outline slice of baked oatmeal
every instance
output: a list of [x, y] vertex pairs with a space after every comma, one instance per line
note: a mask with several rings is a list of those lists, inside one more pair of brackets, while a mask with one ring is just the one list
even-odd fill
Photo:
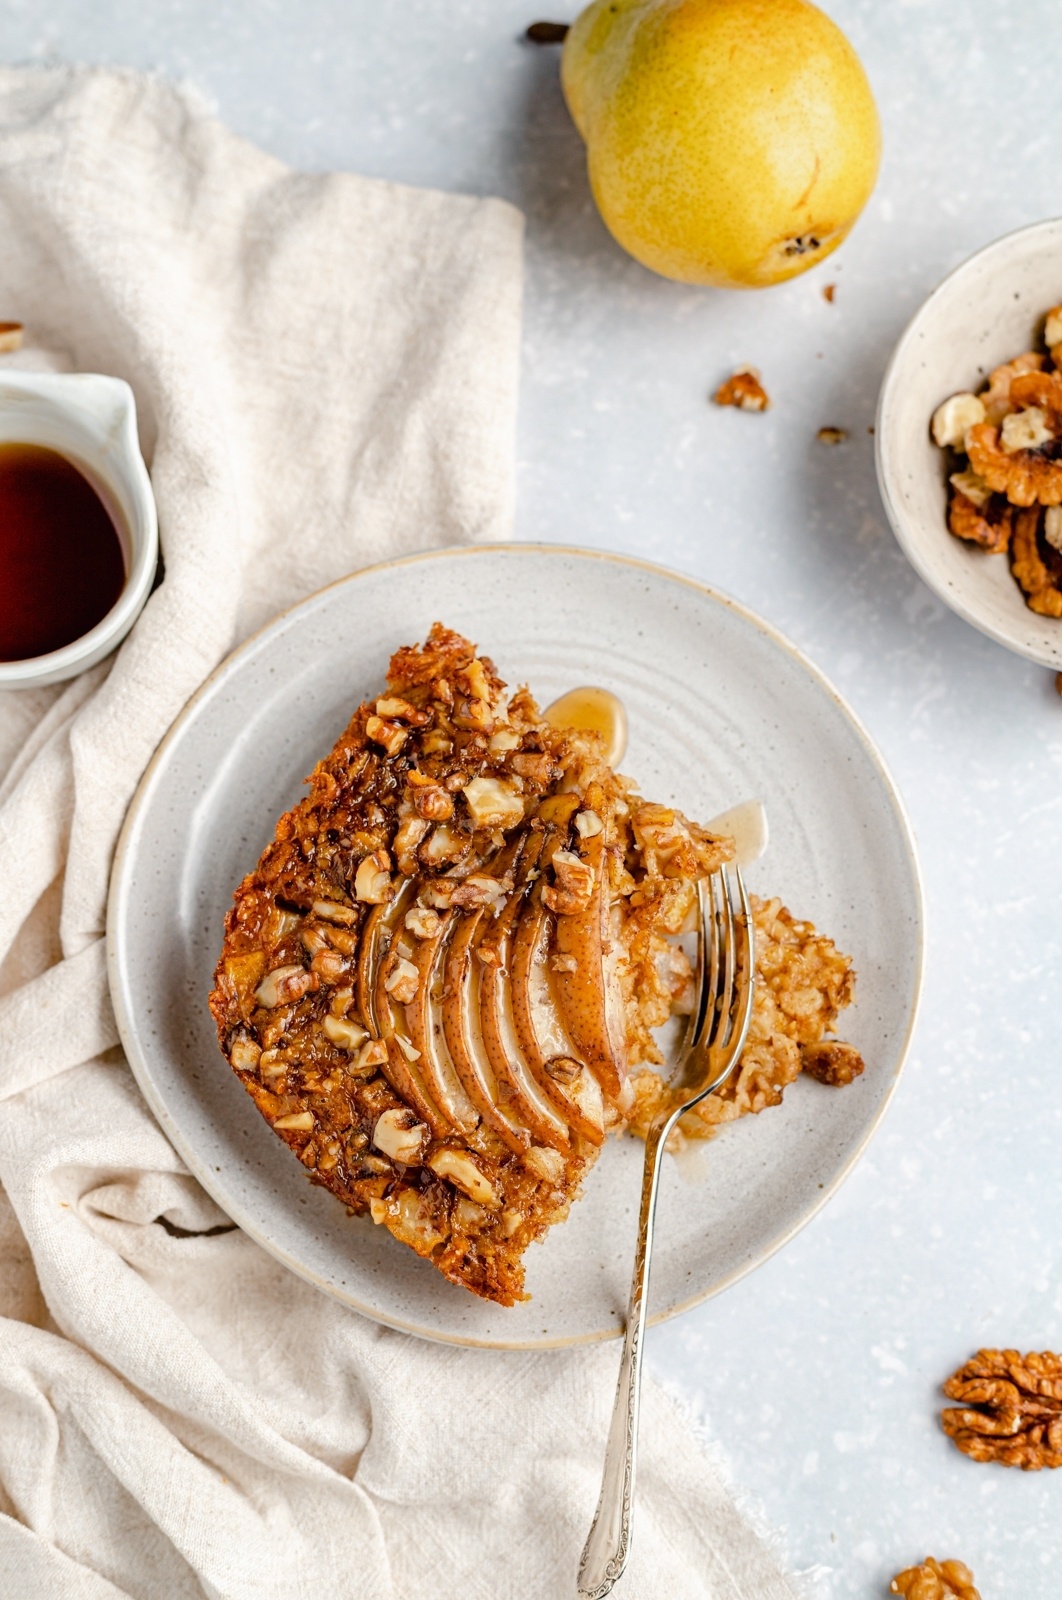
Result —
[[[361, 708], [309, 780], [310, 794], [279, 821], [273, 840], [236, 892], [210, 1001], [222, 1049], [268, 1122], [310, 1172], [355, 1213], [367, 1213], [454, 1282], [507, 1306], [524, 1297], [522, 1257], [529, 1243], [565, 1217], [609, 1130], [640, 1122], [648, 1086], [628, 1075], [632, 1064], [660, 1059], [651, 1031], [690, 1003], [693, 975], [676, 937], [693, 917], [697, 881], [733, 856], [733, 843], [642, 797], [606, 764], [599, 736], [547, 725], [526, 688], [509, 695], [494, 668], [467, 640], [436, 623], [423, 646], [399, 649], [391, 661], [386, 692]], [[800, 1065], [799, 1047], [819, 1041], [851, 994], [850, 964], [821, 939], [822, 961], [801, 967], [800, 1028], [774, 1026], [788, 1003], [773, 974], [756, 1007], [763, 1024], [745, 1054], [752, 1074], [766, 1051], [772, 1085], [781, 1078], [778, 1037]], [[762, 957], [783, 971], [787, 913], [771, 901]], [[745, 1083], [714, 1120], [758, 1109], [766, 1101]]]

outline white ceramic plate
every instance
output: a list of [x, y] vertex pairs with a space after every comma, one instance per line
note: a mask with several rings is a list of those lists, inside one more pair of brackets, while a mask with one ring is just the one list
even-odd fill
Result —
[[876, 424], [877, 471], [885, 509], [901, 547], [924, 581], [967, 622], [1022, 656], [1054, 669], [1062, 669], [1062, 620], [1041, 617], [1029, 610], [1003, 556], [990, 556], [951, 536], [947, 528], [947, 457], [930, 439], [930, 421], [935, 408], [953, 393], [979, 387], [992, 368], [1036, 346], [1046, 311], [1062, 302], [1062, 218], [1040, 223], [994, 241], [955, 269], [924, 302], [899, 341], [883, 380]]
[[621, 1331], [632, 1257], [642, 1146], [631, 1138], [609, 1143], [569, 1219], [526, 1255], [529, 1303], [506, 1311], [455, 1287], [368, 1219], [350, 1219], [331, 1194], [314, 1187], [256, 1110], [220, 1054], [206, 1003], [232, 890], [272, 835], [277, 816], [300, 796], [302, 778], [331, 746], [359, 701], [380, 688], [389, 654], [440, 619], [476, 640], [510, 683], [528, 681], [543, 704], [579, 683], [596, 682], [616, 690], [629, 709], [630, 743], [624, 766], [649, 794], [705, 819], [744, 798], [761, 797], [769, 810], [771, 848], [748, 875], [753, 891], [778, 894], [853, 954], [859, 973], [858, 999], [842, 1025], [868, 1061], [866, 1075], [844, 1091], [798, 1079], [780, 1107], [735, 1125], [706, 1147], [696, 1175], [669, 1162], [663, 1185], [652, 1287], [654, 1317], [663, 1318], [716, 1292], [767, 1258], [816, 1213], [862, 1152], [896, 1084], [914, 1024], [922, 972], [922, 899], [913, 842], [896, 791], [865, 733], [828, 683], [794, 648], [752, 614], [703, 585], [647, 563], [572, 549], [515, 544], [430, 553], [362, 571], [307, 600], [250, 640], [213, 674], [175, 723], [146, 774], [127, 817], [113, 872], [108, 927], [111, 987], [125, 1050], [151, 1108], [192, 1171], [234, 1221], [294, 1270], [361, 1312], [396, 1327], [456, 1343], [527, 1347], [609, 1338]]

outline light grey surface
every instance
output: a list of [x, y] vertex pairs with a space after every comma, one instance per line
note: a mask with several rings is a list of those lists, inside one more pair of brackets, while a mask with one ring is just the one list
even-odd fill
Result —
[[[381, 665], [404, 640], [424, 637], [436, 615], [482, 644], [512, 683], [532, 683], [544, 702], [588, 679], [618, 692], [630, 718], [629, 765], [649, 795], [696, 815], [714, 815], [732, 796], [762, 797], [771, 820], [771, 851], [747, 873], [751, 891], [780, 894], [861, 956], [866, 976], [845, 1030], [871, 1067], [845, 1096], [801, 1078], [771, 1119], [747, 1120], [712, 1149], [665, 1166], [653, 1284], [656, 1315], [698, 1301], [747, 1272], [813, 1216], [858, 1159], [893, 1092], [908, 1047], [921, 983], [923, 944], [921, 894], [906, 819], [879, 760], [827, 684], [775, 636], [740, 609], [657, 568], [555, 546], [505, 545], [404, 559], [334, 584], [256, 637], [209, 680], [167, 737], [129, 811], [112, 879], [107, 928], [110, 986], [126, 1052], [152, 1108], [190, 1168], [230, 1216], [289, 1265], [345, 1302], [397, 1327], [460, 1343], [537, 1346], [607, 1338], [620, 1332], [633, 1259], [642, 1158], [636, 1140], [609, 1141], [582, 1199], [563, 1228], [527, 1256], [529, 1302], [505, 1311], [447, 1283], [367, 1219], [352, 1224], [327, 1191], [312, 1188], [230, 1073], [218, 1079], [215, 1030], [200, 998], [211, 989], [220, 929], [235, 883], [265, 845], [275, 818], [301, 795], [301, 779], [380, 680]], [[267, 769], [247, 756], [267, 743], [280, 757]], [[523, 597], [519, 613], [504, 615], [513, 594]]]
[[[510, 197], [528, 212], [528, 281], [518, 519], [521, 536], [585, 542], [659, 558], [710, 580], [759, 609], [811, 653], [861, 712], [899, 779], [921, 840], [929, 900], [930, 976], [916, 1051], [883, 1130], [851, 1181], [812, 1227], [751, 1279], [650, 1337], [649, 1360], [705, 1420], [800, 1566], [824, 1564], [823, 1600], [884, 1595], [891, 1572], [928, 1551], [969, 1561], [988, 1600], [1055, 1600], [1062, 1568], [1062, 1473], [1033, 1476], [976, 1466], [955, 1453], [936, 1425], [940, 1380], [981, 1343], [1046, 1348], [1062, 1341], [1062, 1206], [1058, 1178], [1062, 1099], [1059, 1061], [1062, 709], [1049, 673], [1011, 656], [947, 611], [912, 573], [887, 529], [876, 491], [868, 428], [888, 352], [925, 292], [964, 256], [994, 236], [1062, 209], [1058, 179], [1062, 36], [1056, 2], [833, 0], [829, 8], [861, 52], [884, 113], [885, 159], [880, 185], [852, 239], [820, 270], [781, 290], [738, 296], [673, 287], [621, 257], [592, 213], [579, 145], [558, 97], [555, 56], [515, 42], [533, 9], [522, 0], [238, 0], [93, 0], [0, 0], [0, 56], [9, 61], [43, 55], [151, 66], [198, 83], [235, 127], [290, 161]], [[735, 361], [759, 363], [776, 405], [764, 417], [712, 410], [705, 395]], [[848, 426], [851, 442], [829, 451], [813, 439], [820, 424]]]

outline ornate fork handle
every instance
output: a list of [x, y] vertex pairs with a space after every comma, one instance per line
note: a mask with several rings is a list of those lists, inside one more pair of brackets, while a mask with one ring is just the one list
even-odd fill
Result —
[[607, 1443], [601, 1493], [579, 1568], [578, 1593], [582, 1600], [602, 1600], [620, 1578], [629, 1555], [636, 1466], [643, 1333], [647, 1309], [654, 1220], [662, 1155], [668, 1136], [679, 1117], [722, 1084], [738, 1062], [746, 1040], [752, 1011], [754, 956], [750, 906], [739, 868], [735, 868], [736, 904], [725, 869], [698, 884], [700, 919], [697, 996], [689, 1031], [669, 1082], [673, 1109], [654, 1122], [647, 1135], [636, 1252], [618, 1386]]
[[600, 1600], [611, 1591], [626, 1566], [631, 1542], [631, 1514], [636, 1470], [643, 1334], [647, 1306], [654, 1217], [663, 1147], [678, 1112], [659, 1127], [654, 1126], [647, 1135], [637, 1242], [619, 1379], [606, 1448], [601, 1491], [595, 1516], [579, 1563], [578, 1591], [581, 1600]]

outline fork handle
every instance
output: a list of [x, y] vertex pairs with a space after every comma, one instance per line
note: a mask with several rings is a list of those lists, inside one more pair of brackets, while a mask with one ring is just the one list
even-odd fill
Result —
[[654, 1219], [662, 1150], [673, 1119], [652, 1128], [647, 1136], [635, 1259], [618, 1384], [606, 1448], [601, 1490], [594, 1518], [581, 1558], [578, 1577], [579, 1600], [600, 1600], [610, 1592], [624, 1570], [630, 1550], [632, 1508], [636, 1470], [642, 1358], [642, 1338], [646, 1316]]

